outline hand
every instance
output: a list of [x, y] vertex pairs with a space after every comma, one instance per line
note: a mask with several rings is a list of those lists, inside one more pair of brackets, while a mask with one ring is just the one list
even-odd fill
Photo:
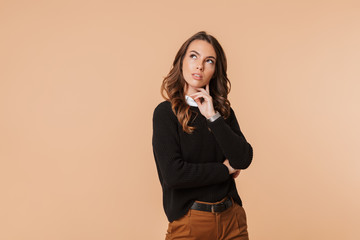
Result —
[[[199, 111], [200, 109], [201, 114], [207, 118], [209, 118], [215, 115], [215, 111], [213, 106], [212, 97], [210, 96], [209, 87], [209, 82], [206, 86], [206, 89], [202, 88], [195, 88], [200, 92], [195, 93], [190, 95], [190, 97], [194, 99], [198, 105]], [[201, 97], [204, 100], [202, 101], [201, 102]]]
[[236, 172], [237, 171], [241, 171], [236, 169], [235, 169], [232, 167], [231, 166], [228, 159], [227, 159], [222, 163], [228, 168], [229, 172], [230, 175]]
[[234, 179], [239, 176], [240, 172], [240, 170], [236, 170], [235, 173], [232, 174], [232, 176]]

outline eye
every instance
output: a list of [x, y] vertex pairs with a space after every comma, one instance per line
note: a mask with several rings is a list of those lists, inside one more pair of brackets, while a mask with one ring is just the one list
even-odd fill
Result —
[[196, 58], [196, 55], [192, 54], [191, 53], [190, 58], [193, 58], [194, 55]]
[[[211, 59], [206, 60], [210, 63], [213, 64], [215, 62]], [[210, 61], [211, 62], [209, 62], [209, 61]]]

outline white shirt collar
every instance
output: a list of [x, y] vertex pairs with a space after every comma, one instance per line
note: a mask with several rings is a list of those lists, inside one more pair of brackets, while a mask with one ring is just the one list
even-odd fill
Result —
[[195, 102], [196, 101], [187, 95], [185, 95], [185, 99], [188, 105], [198, 107], [198, 104]]

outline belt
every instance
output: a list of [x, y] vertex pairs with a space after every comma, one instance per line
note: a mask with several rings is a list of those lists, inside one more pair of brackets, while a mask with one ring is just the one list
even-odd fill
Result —
[[212, 213], [225, 211], [226, 209], [230, 208], [233, 204], [231, 199], [229, 198], [228, 197], [225, 201], [217, 204], [207, 204], [196, 202], [195, 201], [191, 207], [191, 209], [203, 211], [212, 212]]

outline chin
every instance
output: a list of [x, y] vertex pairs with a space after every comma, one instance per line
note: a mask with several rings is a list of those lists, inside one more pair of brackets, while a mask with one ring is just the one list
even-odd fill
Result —
[[193, 77], [188, 78], [191, 80], [185, 79], [185, 82], [186, 80], [188, 86], [192, 88], [197, 88], [204, 87], [206, 86], [206, 82], [203, 80], [195, 80], [191, 78]]
[[189, 86], [193, 88], [198, 88], [203, 87], [206, 85], [204, 84], [199, 83], [197, 84], [189, 84]]
[[190, 85], [194, 87], [201, 87], [206, 85], [206, 84], [203, 80], [199, 81], [201, 80], [192, 80], [189, 82], [189, 86]]

